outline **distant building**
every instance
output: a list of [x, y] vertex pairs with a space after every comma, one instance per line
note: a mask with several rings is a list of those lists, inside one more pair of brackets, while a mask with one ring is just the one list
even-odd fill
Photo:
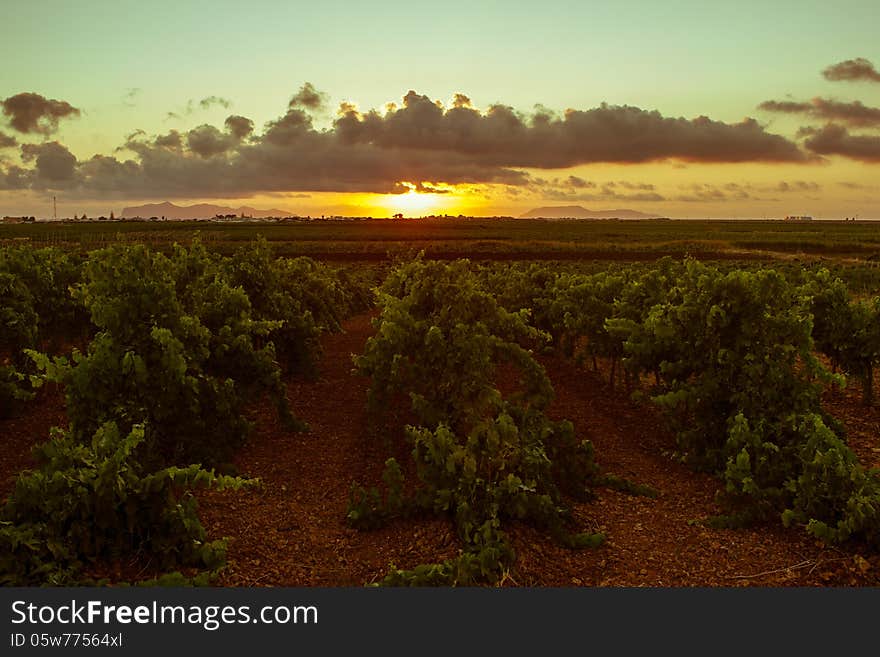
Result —
[[787, 221], [810, 221], [814, 218], [812, 216], [802, 215], [787, 215], [784, 220]]

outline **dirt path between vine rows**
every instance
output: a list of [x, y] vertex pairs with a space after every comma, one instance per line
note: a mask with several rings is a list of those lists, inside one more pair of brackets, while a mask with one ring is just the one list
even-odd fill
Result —
[[[608, 539], [600, 549], [573, 551], [556, 545], [542, 533], [520, 523], [508, 528], [518, 559], [502, 586], [690, 586], [877, 585], [880, 560], [856, 547], [832, 550], [815, 542], [801, 529], [772, 524], [745, 530], [713, 530], [692, 522], [720, 511], [712, 502], [719, 483], [713, 477], [693, 472], [672, 458], [674, 442], [651, 407], [634, 404], [623, 390], [611, 390], [600, 376], [557, 358], [542, 358], [557, 392], [550, 415], [572, 420], [579, 435], [594, 441], [598, 461], [606, 471], [656, 488], [659, 498], [637, 497], [602, 488], [593, 502], [573, 505], [579, 527], [606, 532]], [[290, 433], [280, 429], [268, 406], [257, 409], [255, 433], [235, 461], [243, 474], [260, 477], [264, 485], [258, 491], [202, 494], [201, 515], [210, 535], [230, 537], [229, 566], [220, 583], [229, 586], [279, 585], [284, 586], [359, 586], [382, 577], [390, 563], [406, 568], [455, 556], [459, 546], [450, 522], [444, 519], [399, 521], [378, 531], [362, 532], [347, 528], [344, 519], [352, 481], [376, 483], [387, 455], [381, 439], [368, 437], [365, 405], [367, 380], [352, 374], [351, 353], [360, 353], [372, 330], [369, 315], [349, 319], [344, 333], [324, 336], [319, 380], [289, 382], [288, 391], [295, 413], [311, 425], [310, 433]]]
[[14, 490], [16, 480], [21, 471], [34, 468], [36, 464], [32, 451], [34, 446], [49, 439], [51, 427], [66, 427], [67, 423], [64, 396], [56, 384], [48, 384], [43, 388], [37, 391], [35, 399], [26, 403], [26, 411], [20, 414], [0, 421], [0, 499], [4, 499]]
[[450, 522], [443, 519], [394, 523], [377, 531], [361, 532], [347, 527], [345, 518], [351, 485], [355, 481], [372, 484], [379, 481], [386, 456], [381, 439], [367, 436], [366, 398], [367, 380], [352, 374], [351, 354], [360, 352], [372, 331], [369, 314], [346, 321], [344, 333], [323, 336], [318, 381], [289, 381], [288, 394], [295, 415], [311, 426], [306, 433], [287, 432], [280, 427], [269, 404], [258, 409], [254, 434], [235, 460], [241, 473], [262, 479], [262, 488], [252, 492], [211, 492], [202, 495], [201, 516], [210, 536], [230, 536], [229, 566], [220, 583], [227, 586], [359, 586], [382, 577], [392, 562], [400, 567], [453, 558], [459, 548]]
[[517, 531], [519, 585], [672, 586], [762, 586], [877, 585], [880, 572], [880, 559], [858, 548], [832, 549], [815, 542], [802, 528], [785, 528], [779, 523], [738, 530], [708, 528], [695, 521], [722, 511], [713, 501], [720, 482], [709, 475], [694, 472], [675, 459], [675, 443], [650, 403], [635, 404], [624, 390], [611, 390], [605, 372], [595, 373], [558, 358], [546, 358], [542, 360], [557, 392], [550, 414], [572, 420], [579, 434], [594, 441], [597, 460], [605, 471], [657, 489], [658, 498], [638, 497], [607, 489], [598, 489], [598, 500], [574, 507], [585, 528], [596, 527], [607, 534], [607, 543], [597, 550], [573, 552], [540, 540], [532, 530]]

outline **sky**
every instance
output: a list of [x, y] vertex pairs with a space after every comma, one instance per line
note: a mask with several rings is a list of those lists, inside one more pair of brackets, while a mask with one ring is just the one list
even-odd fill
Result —
[[293, 214], [370, 216], [452, 214], [517, 216], [535, 207], [577, 205], [596, 210], [627, 208], [661, 216], [704, 218], [775, 218], [791, 214], [830, 218], [880, 218], [880, 42], [876, 37], [877, 4], [873, 2], [595, 2], [391, 1], [371, 3], [238, 2], [6, 0], [0, 45], [0, 214], [52, 217], [55, 196], [59, 216], [120, 214], [124, 207], [159, 201], [279, 208]]

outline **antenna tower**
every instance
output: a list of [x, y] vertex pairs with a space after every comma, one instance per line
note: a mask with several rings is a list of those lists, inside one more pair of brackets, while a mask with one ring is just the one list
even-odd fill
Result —
[[57, 203], [56, 198], [57, 197], [53, 196], [53, 216], [54, 220], [57, 220]]

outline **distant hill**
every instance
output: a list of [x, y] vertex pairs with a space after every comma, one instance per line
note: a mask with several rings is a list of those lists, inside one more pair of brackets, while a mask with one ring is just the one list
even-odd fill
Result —
[[167, 219], [179, 220], [188, 219], [209, 219], [218, 215], [227, 215], [244, 216], [256, 218], [279, 217], [293, 216], [293, 213], [286, 210], [274, 209], [262, 210], [247, 206], [235, 208], [211, 204], [199, 204], [188, 206], [179, 206], [169, 202], [158, 203], [124, 208], [121, 217], [126, 218], [139, 217], [146, 218], [154, 216], [159, 217], [163, 216]]
[[592, 210], [577, 205], [573, 206], [546, 206], [533, 209], [521, 215], [520, 218], [566, 218], [589, 219], [606, 219], [610, 218], [631, 219], [638, 219], [657, 218], [661, 215], [644, 213], [630, 209]]

